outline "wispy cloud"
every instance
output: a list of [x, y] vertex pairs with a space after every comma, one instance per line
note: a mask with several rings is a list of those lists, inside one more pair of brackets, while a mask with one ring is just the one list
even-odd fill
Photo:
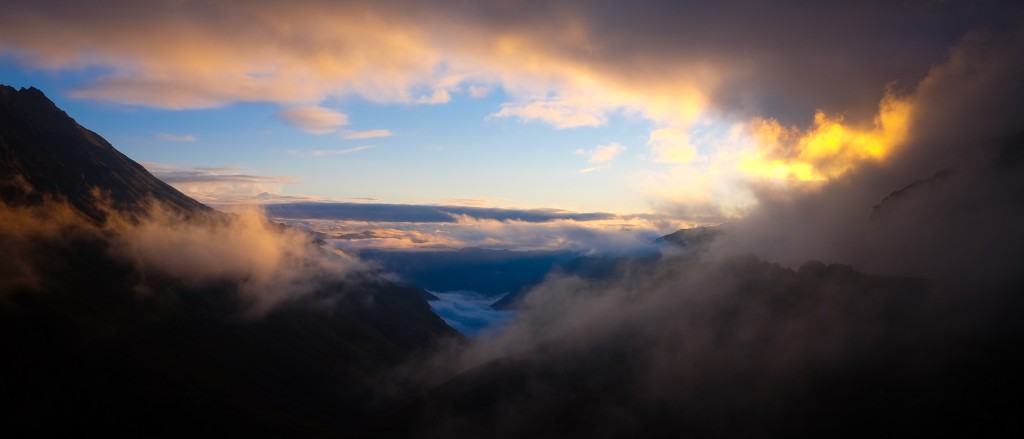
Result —
[[361, 139], [385, 137], [389, 137], [393, 135], [391, 131], [384, 129], [374, 129], [376, 130], [356, 131], [344, 131], [341, 136], [346, 139]]
[[367, 145], [344, 149], [330, 150], [314, 150], [310, 151], [286, 150], [286, 153], [293, 156], [300, 157], [329, 157], [349, 154], [373, 148], [373, 146]]
[[237, 167], [202, 167], [180, 168], [169, 167], [157, 164], [144, 163], [148, 170], [155, 176], [168, 183], [266, 183], [289, 184], [294, 183], [294, 177], [288, 176], [266, 176], [238, 173], [241, 168]]
[[176, 142], [194, 142], [199, 139], [195, 136], [190, 134], [180, 135], [176, 135], [165, 133], [158, 133], [153, 136], [156, 138], [163, 141]]
[[327, 108], [315, 106], [307, 106], [284, 109], [277, 114], [279, 118], [305, 131], [316, 134], [325, 134], [330, 133], [347, 124], [347, 115]]
[[581, 127], [595, 127], [604, 125], [606, 118], [604, 109], [591, 107], [559, 100], [542, 100], [526, 103], [511, 103], [503, 104], [501, 110], [488, 116], [488, 118], [500, 118], [515, 117], [527, 122], [536, 121], [546, 122], [560, 129], [565, 129]]
[[[177, 167], [151, 163], [142, 164], [155, 176], [186, 194], [205, 203], [230, 203], [246, 201], [262, 202], [275, 201], [283, 201], [277, 196], [283, 190], [283, 186], [296, 183], [296, 179], [291, 176], [269, 176], [243, 173], [240, 167]], [[288, 199], [292, 201], [309, 201], [305, 196], [298, 199]]]
[[588, 156], [588, 162], [592, 164], [601, 164], [609, 162], [617, 156], [627, 150], [627, 148], [617, 143], [608, 143], [610, 144], [601, 145], [589, 150], [577, 149], [575, 154]]
[[446, 198], [442, 200], [443, 203], [461, 206], [485, 206], [491, 203], [488, 199], [480, 198]]

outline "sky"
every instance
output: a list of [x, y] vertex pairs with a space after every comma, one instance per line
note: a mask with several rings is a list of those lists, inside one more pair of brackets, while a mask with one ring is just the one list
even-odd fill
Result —
[[970, 36], [1015, 26], [1021, 17], [1011, 2], [971, 1], [759, 2], [615, 1], [347, 2], [319, 1], [16, 1], [2, 0], [0, 23], [0, 84], [38, 87], [80, 123], [103, 136], [116, 147], [186, 193], [208, 204], [314, 201], [462, 206], [659, 216], [683, 224], [716, 224], [741, 218], [759, 204], [758, 191], [802, 192], [889, 159], [900, 151], [918, 109], [913, 98], [922, 81]]

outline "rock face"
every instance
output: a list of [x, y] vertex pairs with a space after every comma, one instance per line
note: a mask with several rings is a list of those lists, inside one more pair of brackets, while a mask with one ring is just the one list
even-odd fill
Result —
[[14, 205], [39, 203], [48, 200], [67, 202], [91, 218], [102, 219], [105, 205], [120, 211], [143, 209], [150, 203], [158, 202], [168, 208], [184, 213], [208, 211], [208, 207], [190, 198], [153, 176], [143, 167], [118, 151], [100, 136], [83, 127], [61, 110], [38, 89], [32, 88], [19, 90], [0, 84], [0, 200]]
[[[126, 239], [121, 228], [105, 224], [110, 212], [143, 219], [148, 206], [160, 204], [181, 222], [226, 221], [226, 217], [169, 187], [94, 133], [77, 124], [35, 88], [18, 90], [0, 85], [0, 347], [1, 405], [14, 408], [4, 414], [5, 431], [14, 437], [111, 436], [178, 437], [195, 435], [304, 437], [354, 431], [372, 406], [385, 405], [403, 390], [385, 372], [444, 339], [461, 337], [433, 313], [417, 287], [401, 287], [366, 272], [301, 280], [313, 287], [256, 317], [245, 314], [244, 277], [196, 283], [180, 275], [139, 264], [115, 251]], [[327, 254], [312, 241], [295, 243], [303, 254]]]

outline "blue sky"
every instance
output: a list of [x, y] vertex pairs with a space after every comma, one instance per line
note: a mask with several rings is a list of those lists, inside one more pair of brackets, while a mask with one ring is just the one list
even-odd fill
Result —
[[[184, 168], [201, 167], [234, 167], [247, 174], [293, 177], [295, 182], [276, 188], [282, 194], [346, 201], [371, 198], [381, 202], [415, 204], [462, 204], [477, 201], [487, 206], [535, 208], [548, 207], [579, 211], [597, 211], [627, 214], [651, 211], [647, 198], [631, 181], [649, 165], [642, 157], [650, 122], [636, 117], [615, 114], [605, 126], [564, 129], [506, 118], [487, 117], [499, 110], [508, 99], [499, 88], [481, 99], [459, 94], [446, 104], [377, 104], [355, 97], [327, 100], [319, 105], [348, 115], [348, 124], [326, 134], [309, 133], [276, 116], [282, 106], [272, 103], [235, 103], [212, 109], [164, 109], [69, 97], [67, 91], [95, 79], [99, 72], [90, 69], [46, 71], [24, 67], [11, 57], [0, 58], [0, 83], [18, 87], [37, 86], [81, 124], [102, 135], [121, 151], [138, 162]], [[628, 148], [603, 170], [581, 174], [579, 170], [592, 167], [586, 156], [577, 152], [615, 142]], [[344, 133], [386, 129], [391, 136], [346, 140]], [[316, 151], [339, 151], [354, 150], [333, 156], [311, 156]]]
[[[637, 8], [612, 2], [602, 7], [569, 1], [526, 6], [513, 3], [408, 2], [399, 0], [368, 3], [307, 0], [284, 6], [274, 1], [157, 2], [23, 2], [7, 5], [0, 21], [0, 83], [40, 88], [71, 115], [160, 176], [176, 175], [179, 189], [209, 204], [302, 199], [527, 208], [665, 215], [696, 225], [739, 218], [756, 206], [759, 192], [801, 190], [839, 177], [867, 163], [885, 161], [900, 146], [913, 110], [913, 87], [979, 17], [964, 15], [970, 5], [938, 3], [839, 5], [745, 2], [726, 7], [654, 1]], [[913, 19], [891, 21], [887, 10]], [[182, 178], [187, 172], [203, 177], [190, 183]], [[810, 20], [806, 17], [848, 17], [842, 20]]]

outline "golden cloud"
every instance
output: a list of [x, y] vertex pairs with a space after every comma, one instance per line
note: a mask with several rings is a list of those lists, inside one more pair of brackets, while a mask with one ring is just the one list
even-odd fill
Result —
[[758, 150], [742, 159], [740, 166], [744, 172], [754, 177], [778, 180], [823, 181], [843, 175], [864, 161], [882, 161], [906, 139], [913, 106], [909, 99], [901, 99], [889, 94], [880, 103], [878, 113], [871, 126], [862, 128], [845, 124], [842, 116], [829, 116], [820, 111], [815, 114], [813, 126], [804, 132], [796, 127], [783, 127], [774, 119], [757, 119], [750, 125]]

